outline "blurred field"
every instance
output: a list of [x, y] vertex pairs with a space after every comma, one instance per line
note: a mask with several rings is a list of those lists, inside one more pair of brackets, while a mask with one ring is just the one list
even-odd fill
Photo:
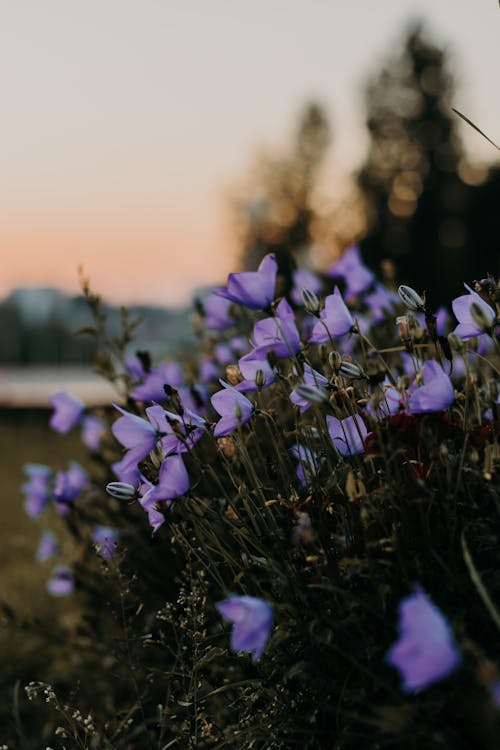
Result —
[[50, 411], [46, 409], [0, 409], [0, 471], [1, 481], [0, 504], [0, 599], [28, 614], [42, 606], [43, 610], [52, 603], [45, 590], [45, 581], [54, 561], [40, 565], [35, 562], [34, 556], [40, 534], [53, 520], [47, 516], [35, 522], [24, 513], [21, 486], [24, 481], [23, 466], [31, 462], [46, 464], [56, 469], [65, 468], [69, 460], [73, 459], [82, 462], [86, 451], [80, 440], [78, 429], [66, 437], [53, 432], [48, 426]]

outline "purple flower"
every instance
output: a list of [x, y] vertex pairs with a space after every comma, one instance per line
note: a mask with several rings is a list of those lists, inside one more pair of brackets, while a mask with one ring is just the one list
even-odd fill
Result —
[[95, 543], [98, 554], [105, 560], [110, 560], [115, 555], [116, 551], [119, 534], [117, 530], [111, 527], [96, 525], [91, 536], [92, 541]]
[[66, 596], [74, 592], [74, 579], [71, 569], [65, 565], [59, 565], [53, 568], [50, 578], [47, 583], [47, 588], [50, 594], [56, 597]]
[[127, 356], [124, 361], [126, 368], [134, 381], [142, 381], [146, 374], [143, 364], [139, 358], [135, 356]]
[[166, 362], [153, 369], [146, 377], [143, 384], [136, 386], [131, 395], [135, 400], [146, 401], [161, 401], [167, 398], [164, 386], [169, 385], [175, 388], [181, 387], [183, 380], [182, 370], [176, 362]]
[[341, 256], [326, 272], [329, 277], [337, 278], [338, 277], [343, 279], [346, 285], [346, 296], [356, 296], [367, 290], [371, 285], [375, 279], [374, 273], [364, 265], [361, 258], [359, 248], [354, 245], [346, 249]]
[[[325, 388], [328, 383], [328, 379], [324, 376], [312, 368], [308, 364], [304, 364], [304, 381], [306, 384], [314, 387], [325, 393]], [[303, 393], [298, 392], [296, 387], [290, 392], [290, 401], [300, 408], [300, 413], [304, 413], [311, 405], [311, 401], [306, 398]]]
[[322, 280], [313, 272], [305, 268], [301, 268], [293, 271], [293, 287], [290, 293], [291, 299], [298, 306], [303, 306], [302, 291], [303, 289], [307, 289], [317, 295], [321, 294], [322, 288]]
[[164, 430], [161, 439], [161, 445], [164, 452], [167, 456], [174, 453], [184, 453], [188, 451], [200, 440], [204, 433], [206, 427], [206, 423], [204, 419], [186, 408], [181, 416], [167, 411], [164, 414], [166, 418], [167, 426]]
[[460, 661], [460, 654], [454, 642], [451, 630], [445, 618], [421, 588], [417, 586], [414, 594], [403, 599], [399, 605], [399, 638], [386, 655], [387, 661], [400, 672], [403, 680], [402, 689], [406, 692], [418, 691], [444, 678], [456, 668]]
[[234, 361], [234, 356], [233, 352], [230, 347], [227, 343], [221, 342], [214, 347], [214, 355], [217, 361], [222, 365], [228, 365]]
[[228, 313], [232, 303], [230, 299], [226, 299], [224, 293], [222, 296], [218, 293], [225, 289], [219, 289], [211, 292], [202, 302], [205, 315], [205, 327], [210, 330], [216, 330], [221, 331], [225, 330], [234, 324], [234, 318]]
[[121, 482], [135, 486], [139, 485], [140, 477], [140, 473], [138, 468], [138, 464], [144, 457], [142, 453], [142, 448], [140, 445], [139, 447], [128, 450], [120, 461], [112, 464], [111, 467], [115, 475], [118, 479]]
[[51, 531], [48, 530], [43, 532], [38, 545], [36, 553], [36, 560], [40, 562], [45, 562], [58, 553], [59, 546], [56, 538]]
[[103, 436], [106, 430], [106, 427], [103, 421], [97, 417], [90, 415], [84, 417], [82, 423], [82, 439], [84, 443], [91, 451], [96, 452], [99, 450], [101, 437]]
[[290, 357], [299, 352], [301, 348], [301, 343], [299, 333], [296, 326], [294, 313], [286, 299], [282, 299], [276, 309], [276, 317], [269, 317], [259, 321], [254, 326], [252, 339], [254, 347], [261, 352], [266, 352], [272, 349], [278, 358]]
[[265, 600], [255, 597], [230, 595], [228, 599], [216, 604], [216, 608], [226, 621], [233, 623], [230, 642], [232, 650], [236, 652], [251, 652], [254, 661], [258, 661], [262, 654], [268, 642], [272, 628], [273, 614], [272, 608]]
[[268, 307], [274, 299], [277, 271], [277, 263], [273, 254], [269, 254], [264, 257], [257, 272], [249, 272], [231, 273], [228, 278], [227, 288], [217, 289], [212, 293], [254, 310], [264, 309]]
[[424, 366], [423, 373], [424, 385], [414, 390], [409, 399], [409, 412], [414, 414], [440, 411], [449, 407], [453, 402], [455, 397], [453, 385], [450, 379], [436, 361], [432, 360], [427, 360]]
[[28, 481], [23, 484], [22, 489], [24, 496], [24, 511], [31, 517], [35, 519], [40, 517], [49, 501], [51, 495], [50, 488], [52, 473], [49, 467], [39, 464], [27, 464], [24, 468], [24, 472], [28, 477]]
[[263, 373], [264, 381], [262, 387], [266, 387], [272, 384], [275, 379], [275, 374], [267, 359], [266, 354], [260, 350], [254, 350], [240, 359], [238, 363], [241, 372], [244, 378], [244, 380], [235, 386], [238, 391], [243, 392], [249, 392], [259, 390], [256, 381], [256, 375], [259, 370]]
[[56, 509], [63, 514], [69, 511], [69, 507], [88, 484], [89, 478], [87, 473], [78, 463], [74, 461], [70, 463], [70, 468], [65, 472], [60, 471], [55, 476], [53, 493], [56, 504]]
[[399, 302], [399, 297], [395, 294], [391, 292], [381, 284], [377, 283], [374, 291], [370, 294], [364, 297], [364, 301], [371, 312], [375, 323], [384, 321], [387, 316], [387, 313], [391, 313], [394, 305]]
[[465, 288], [469, 291], [469, 294], [463, 295], [453, 300], [452, 305], [453, 311], [460, 324], [454, 329], [454, 333], [466, 340], [480, 335], [484, 333], [484, 328], [480, 326], [472, 314], [471, 310], [471, 306], [474, 301], [481, 309], [486, 320], [493, 326], [496, 316], [495, 312], [492, 307], [485, 302], [481, 297], [466, 284], [464, 284]]
[[368, 432], [361, 416], [359, 414], [340, 420], [332, 416], [326, 416], [328, 430], [333, 443], [335, 447], [342, 456], [350, 456], [364, 452], [364, 442], [367, 436]]
[[317, 320], [313, 328], [310, 340], [311, 343], [323, 343], [328, 342], [330, 337], [334, 338], [338, 338], [350, 332], [354, 325], [354, 321], [343, 299], [338, 287], [336, 287], [333, 294], [326, 297], [325, 302], [325, 308], [321, 311], [320, 316], [321, 320]]
[[292, 447], [292, 453], [298, 461], [296, 472], [296, 474], [300, 482], [303, 487], [311, 483], [318, 473], [319, 463], [316, 453], [305, 446], [301, 444], [297, 444]]
[[214, 437], [221, 437], [226, 435], [245, 423], [250, 419], [254, 410], [253, 404], [249, 400], [233, 387], [221, 380], [223, 386], [223, 390], [217, 392], [211, 398], [211, 402], [213, 407], [222, 417], [215, 426], [214, 431]]
[[158, 484], [156, 485], [149, 483], [141, 488], [141, 494], [144, 488], [146, 490], [139, 501], [142, 507], [147, 510], [160, 502], [166, 502], [168, 506], [173, 499], [186, 493], [190, 486], [189, 476], [185, 467], [182, 457], [176, 454], [173, 454], [166, 457], [161, 465], [159, 473]]
[[220, 376], [219, 367], [215, 364], [211, 358], [207, 356], [200, 357], [199, 368], [199, 377], [201, 381], [207, 383], [218, 380]]
[[71, 395], [65, 391], [60, 391], [50, 396], [50, 402], [54, 410], [49, 422], [50, 427], [60, 433], [67, 433], [79, 422], [83, 414], [84, 408], [83, 402], [78, 398]]
[[[136, 464], [147, 456], [154, 448], [159, 438], [158, 431], [150, 421], [138, 416], [125, 411], [115, 404], [115, 407], [123, 416], [114, 422], [111, 428], [113, 433], [119, 442], [126, 448], [134, 451], [133, 458], [136, 459]], [[120, 476], [119, 477], [121, 481], [128, 481]]]

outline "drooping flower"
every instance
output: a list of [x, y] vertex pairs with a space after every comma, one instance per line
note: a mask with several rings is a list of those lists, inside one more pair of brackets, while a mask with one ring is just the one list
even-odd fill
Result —
[[[120, 481], [135, 484], [137, 479], [136, 472], [137, 465], [153, 450], [159, 438], [159, 431], [149, 420], [127, 412], [114, 403], [115, 407], [123, 416], [114, 422], [111, 429], [118, 441], [129, 450], [122, 460], [113, 466], [116, 475]], [[146, 413], [156, 414], [156, 409], [162, 409], [158, 405], [147, 408]]]
[[355, 296], [367, 291], [375, 279], [374, 273], [364, 265], [358, 247], [354, 245], [346, 249], [341, 256], [326, 272], [329, 277], [336, 278], [342, 278], [346, 285], [346, 296]]
[[213, 407], [221, 416], [214, 429], [214, 437], [223, 437], [247, 422], [250, 418], [254, 410], [253, 404], [237, 390], [228, 384], [221, 380], [223, 386], [223, 390], [217, 392], [211, 398], [211, 402]]
[[264, 258], [256, 272], [242, 272], [229, 274], [227, 288], [217, 289], [212, 293], [254, 310], [266, 309], [274, 299], [277, 271], [277, 265], [274, 254], [268, 254]]
[[[307, 385], [317, 389], [320, 395], [326, 396], [326, 387], [328, 383], [327, 378], [315, 370], [306, 363], [304, 366], [304, 381]], [[302, 390], [298, 390], [297, 386], [290, 392], [290, 399], [295, 405], [299, 407], [301, 414], [309, 409], [314, 399], [307, 398], [307, 393]]]
[[30, 517], [35, 519], [40, 517], [48, 503], [50, 499], [51, 495], [50, 485], [52, 476], [52, 472], [50, 468], [44, 465], [38, 464], [27, 464], [24, 468], [24, 472], [28, 477], [28, 481], [23, 484], [22, 489], [24, 496], [24, 510]]
[[283, 298], [277, 306], [275, 317], [269, 317], [259, 321], [254, 326], [252, 338], [252, 343], [257, 351], [264, 353], [272, 349], [278, 358], [290, 357], [299, 352], [301, 348], [301, 343], [299, 333], [296, 326], [294, 313], [287, 300]]
[[238, 652], [250, 652], [254, 661], [259, 660], [269, 640], [273, 619], [273, 611], [271, 607], [265, 600], [255, 597], [230, 595], [228, 599], [216, 604], [216, 608], [226, 621], [233, 623], [230, 644], [233, 651]]
[[107, 429], [103, 421], [97, 417], [92, 415], [86, 415], [82, 421], [82, 439], [84, 443], [91, 451], [96, 452], [99, 450], [101, 439]]
[[85, 408], [83, 402], [78, 398], [63, 390], [55, 393], [50, 398], [50, 402], [54, 410], [49, 422], [50, 427], [58, 432], [64, 434], [70, 431], [80, 420], [83, 414]]
[[450, 379], [439, 364], [433, 360], [428, 360], [425, 364], [423, 370], [424, 385], [414, 390], [409, 399], [409, 411], [414, 414], [419, 413], [425, 413], [439, 411], [446, 409], [453, 403], [455, 397], [453, 385]]
[[190, 486], [189, 476], [181, 456], [177, 454], [166, 456], [161, 465], [157, 485], [149, 483], [147, 487], [143, 488], [147, 490], [142, 494], [143, 487], [141, 491], [142, 496], [139, 501], [142, 507], [146, 509], [150, 508], [160, 502], [166, 502], [168, 506], [172, 500], [186, 493]]
[[465, 340], [478, 336], [485, 333], [484, 327], [479, 324], [477, 317], [471, 309], [472, 302], [477, 304], [483, 315], [486, 322], [492, 327], [495, 321], [496, 315], [492, 307], [483, 300], [480, 295], [473, 290], [466, 284], [463, 284], [470, 294], [460, 296], [452, 301], [452, 309], [460, 324], [454, 329], [454, 333]]
[[[259, 387], [263, 388], [272, 384], [275, 379], [275, 372], [269, 363], [265, 353], [259, 350], [254, 350], [240, 359], [238, 365], [244, 380], [235, 386], [238, 391], [243, 392], [257, 391]], [[263, 380], [260, 386], [256, 383], [256, 376], [259, 371]]]
[[92, 533], [91, 538], [95, 545], [98, 553], [104, 560], [110, 560], [116, 553], [117, 545], [119, 537], [118, 531], [114, 528], [100, 525], [96, 525]]
[[140, 385], [136, 386], [132, 392], [132, 398], [143, 402], [150, 401], [161, 401], [167, 398], [165, 390], [165, 385], [175, 388], [179, 388], [182, 384], [183, 380], [183, 375], [180, 366], [175, 362], [166, 362], [161, 364], [146, 375], [144, 382]]
[[51, 576], [47, 583], [47, 589], [52, 596], [59, 597], [65, 596], [74, 592], [74, 579], [71, 569], [65, 565], [57, 565], [52, 571]]
[[57, 554], [59, 547], [56, 537], [49, 529], [43, 532], [36, 551], [36, 560], [40, 562], [44, 562], [48, 560], [56, 554]]
[[335, 447], [342, 456], [350, 456], [364, 452], [364, 442], [368, 434], [366, 426], [361, 416], [359, 414], [340, 420], [333, 416], [326, 417], [328, 431]]
[[386, 655], [387, 661], [400, 672], [403, 680], [402, 689], [406, 692], [419, 691], [449, 675], [458, 665], [461, 658], [454, 641], [451, 629], [442, 613], [433, 603], [421, 588], [417, 586], [414, 594], [403, 599], [399, 605], [399, 638]]
[[320, 315], [320, 320], [316, 320], [309, 342], [318, 344], [328, 342], [330, 338], [338, 338], [348, 333], [353, 329], [354, 321], [337, 286], [332, 295], [328, 295], [325, 299], [325, 306]]

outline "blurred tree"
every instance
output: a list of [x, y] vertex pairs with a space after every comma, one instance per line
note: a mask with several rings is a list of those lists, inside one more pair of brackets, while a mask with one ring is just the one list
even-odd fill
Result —
[[426, 291], [432, 305], [447, 301], [457, 292], [462, 280], [472, 277], [474, 265], [468, 251], [468, 230], [466, 212], [470, 189], [459, 175], [464, 153], [457, 131], [458, 119], [451, 110], [454, 87], [447, 52], [434, 44], [420, 23], [409, 28], [402, 53], [390, 61], [366, 88], [367, 120], [370, 142], [366, 161], [358, 175], [358, 183], [364, 200], [367, 222], [367, 233], [361, 245], [365, 260], [375, 268], [388, 259], [396, 265], [399, 279]]
[[239, 202], [237, 211], [242, 240], [241, 266], [245, 269], [255, 269], [264, 255], [270, 251], [276, 254], [280, 273], [288, 284], [298, 255], [306, 251], [311, 242], [311, 231], [314, 214], [312, 206], [312, 195], [320, 166], [330, 141], [330, 128], [326, 114], [319, 104], [312, 103], [304, 108], [290, 154], [280, 157], [263, 156], [258, 164], [255, 182], [251, 189], [251, 197]]

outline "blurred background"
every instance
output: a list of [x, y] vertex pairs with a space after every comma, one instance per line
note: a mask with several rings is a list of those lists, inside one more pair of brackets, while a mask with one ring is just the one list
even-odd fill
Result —
[[349, 4], [328, 0], [210, 0], [101, 0], [97, 2], [57, 0], [4, 0], [0, 30], [0, 91], [2, 102], [2, 137], [0, 145], [0, 375], [2, 508], [10, 510], [3, 529], [25, 549], [19, 495], [21, 467], [26, 461], [63, 462], [65, 439], [48, 432], [48, 394], [65, 386], [90, 405], [106, 402], [110, 394], [92, 374], [92, 342], [73, 333], [90, 321], [79, 291], [79, 267], [110, 306], [131, 305], [142, 315], [141, 346], [159, 357], [180, 353], [191, 345], [191, 300], [232, 270], [255, 267], [266, 252], [275, 250], [284, 274], [297, 262], [322, 270], [350, 243], [358, 241], [365, 259], [385, 280], [407, 282], [426, 292], [435, 308], [460, 293], [463, 281], [499, 272], [500, 222], [500, 172], [497, 150], [451, 110], [461, 110], [495, 141], [500, 141], [499, 51], [500, 15], [497, 0], [479, 2], [387, 0]]

